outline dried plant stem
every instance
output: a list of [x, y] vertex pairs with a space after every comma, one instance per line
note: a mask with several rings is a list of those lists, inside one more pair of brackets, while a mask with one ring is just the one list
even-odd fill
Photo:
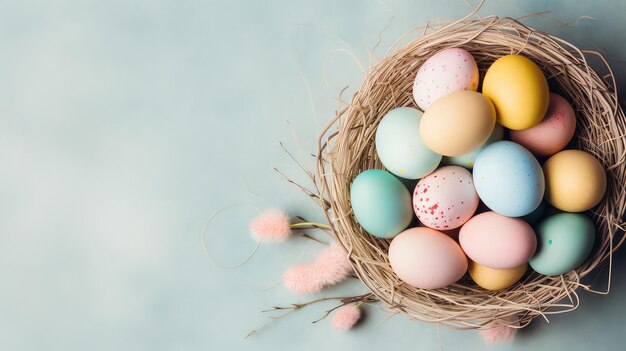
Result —
[[290, 224], [292, 228], [305, 229], [317, 228], [320, 229], [327, 229], [325, 230], [332, 229], [328, 225], [320, 223], [310, 222], [303, 222], [301, 223]]
[[312, 240], [324, 245], [328, 245], [328, 244], [301, 230], [311, 230], [316, 229], [320, 230], [331, 237], [332, 237], [332, 231], [330, 226], [322, 223], [310, 222], [302, 217], [298, 216], [297, 218], [302, 222], [292, 224], [290, 225], [292, 229], [297, 229], [302, 237]]
[[378, 300], [372, 293], [356, 296], [348, 298], [342, 299], [339, 304], [334, 307], [330, 309], [325, 311], [323, 315], [318, 319], [312, 322], [316, 323], [324, 319], [329, 316], [332, 312], [341, 307], [350, 304], [355, 303], [358, 305], [365, 303], [372, 303], [378, 301]]
[[299, 235], [307, 239], [318, 243], [324, 245], [328, 245], [328, 244], [316, 238], [305, 232], [300, 232]]
[[334, 310], [337, 308], [350, 303], [367, 302], [374, 302], [378, 299], [371, 293], [367, 293], [361, 295], [337, 297], [329, 297], [321, 298], [302, 303], [294, 303], [288, 306], [275, 306], [270, 309], [261, 312], [269, 312], [284, 311], [283, 313], [275, 316], [270, 316], [270, 321], [262, 326], [249, 332], [244, 338], [247, 338], [271, 326], [275, 321], [283, 318], [292, 313], [308, 306], [314, 304], [326, 301], [340, 301], [339, 305], [325, 312], [325, 314], [319, 319], [312, 322], [315, 323], [324, 318]]

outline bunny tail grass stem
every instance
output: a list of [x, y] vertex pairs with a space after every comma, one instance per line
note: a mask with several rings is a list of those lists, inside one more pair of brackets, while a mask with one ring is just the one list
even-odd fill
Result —
[[269, 327], [276, 321], [283, 318], [292, 313], [313, 304], [315, 304], [326, 301], [340, 301], [342, 304], [347, 303], [352, 303], [361, 301], [374, 302], [378, 299], [371, 293], [367, 293], [363, 295], [335, 297], [326, 297], [317, 299], [302, 303], [294, 303], [289, 306], [275, 306], [270, 309], [262, 311], [266, 313], [280, 311], [286, 311], [278, 316], [270, 316], [270, 321], [260, 327], [249, 332], [244, 338], [248, 338]]

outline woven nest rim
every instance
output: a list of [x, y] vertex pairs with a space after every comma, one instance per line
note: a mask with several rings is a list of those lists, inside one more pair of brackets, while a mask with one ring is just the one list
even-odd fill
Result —
[[[469, 20], [476, 10], [465, 17], [448, 24], [426, 26], [423, 35], [367, 70], [365, 80], [361, 88], [323, 131], [318, 141], [317, 173], [316, 182], [322, 198], [320, 202], [335, 236], [348, 253], [356, 275], [388, 307], [411, 318], [456, 329], [485, 329], [494, 321], [517, 328], [525, 327], [536, 317], [575, 310], [579, 303], [577, 288], [593, 291], [580, 280], [609, 260], [609, 285], [612, 254], [623, 244], [625, 225], [623, 215], [626, 211], [626, 169], [626, 125], [624, 113], [618, 102], [614, 75], [605, 59], [597, 52], [579, 49], [564, 40], [535, 30], [512, 18], [491, 16], [475, 20]], [[349, 197], [350, 185], [355, 176], [366, 169], [384, 169], [376, 154], [373, 141], [377, 125], [387, 111], [400, 106], [416, 107], [411, 92], [414, 77], [422, 62], [438, 51], [451, 47], [462, 47], [474, 56], [483, 76], [486, 69], [496, 58], [509, 54], [521, 54], [530, 58], [541, 67], [549, 81], [551, 90], [555, 89], [569, 100], [577, 113], [577, 132], [574, 138], [578, 148], [597, 156], [607, 171], [608, 189], [603, 201], [590, 212], [599, 237], [598, 245], [584, 264], [575, 270], [559, 276], [544, 276], [529, 270], [520, 282], [509, 288], [495, 292], [485, 291], [466, 277], [448, 287], [432, 290], [414, 288], [399, 280], [391, 270], [387, 255], [389, 241], [368, 235], [358, 224], [352, 212]], [[608, 75], [600, 76], [588, 63], [584, 55], [598, 56], [604, 64]]]

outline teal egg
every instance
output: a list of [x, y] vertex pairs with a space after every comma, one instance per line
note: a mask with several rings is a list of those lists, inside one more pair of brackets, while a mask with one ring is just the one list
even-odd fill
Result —
[[481, 200], [493, 211], [508, 217], [519, 217], [529, 214], [537, 208], [542, 200], [545, 189], [545, 181], [542, 169], [536, 158], [524, 147], [511, 141], [497, 141], [487, 146], [478, 154], [473, 169], [473, 179], [476, 190]]
[[356, 218], [360, 225], [370, 234], [380, 238], [391, 238], [407, 228], [411, 221], [413, 216], [410, 193], [403, 183], [387, 171], [371, 169], [360, 173], [354, 180], [351, 186], [350, 193], [351, 205]]
[[595, 238], [595, 230], [593, 222], [587, 217], [578, 213], [560, 213], [551, 216], [545, 219], [537, 226], [536, 230], [538, 246], [535, 254], [529, 262], [530, 266], [536, 271], [541, 274], [548, 275], [559, 275], [570, 271], [581, 265], [588, 257], [592, 249]]
[[504, 132], [504, 128], [500, 124], [496, 123], [493, 130], [491, 135], [485, 143], [479, 147], [465, 154], [459, 156], [449, 157], [443, 157], [442, 163], [449, 165], [455, 165], [470, 169], [474, 166], [475, 161], [479, 153], [487, 146], [495, 142], [503, 139]]

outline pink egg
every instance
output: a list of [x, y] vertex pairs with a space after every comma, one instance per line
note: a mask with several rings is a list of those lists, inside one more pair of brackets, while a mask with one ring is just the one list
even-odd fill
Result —
[[466, 255], [480, 265], [495, 269], [510, 269], [518, 266], [528, 261], [535, 252], [537, 243], [535, 234], [530, 225], [521, 219], [512, 217], [507, 217], [494, 212], [485, 212], [474, 217], [464, 224], [459, 235], [459, 242]]
[[574, 135], [576, 124], [576, 118], [575, 113], [571, 105], [562, 97], [551, 92], [547, 113], [541, 122], [537, 125], [529, 129], [523, 130], [510, 130], [511, 140], [523, 146], [530, 151], [536, 156], [541, 157], [545, 157], [550, 156], [564, 149]]
[[451, 48], [440, 51], [425, 61], [417, 72], [413, 87], [413, 95], [416, 103], [422, 110], [426, 110], [431, 103], [443, 96], [456, 91], [465, 90], [477, 91], [479, 79], [479, 73], [477, 65], [474, 59], [470, 53], [460, 48]]
[[421, 223], [428, 227], [440, 230], [450, 230], [461, 226], [473, 215], [479, 205], [479, 198], [475, 189], [471, 173], [467, 169], [457, 166], [446, 166], [438, 169], [420, 180], [416, 186], [413, 195], [413, 207], [416, 214]]
[[468, 264], [467, 259], [460, 246], [447, 235], [432, 229], [424, 227], [409, 228], [397, 235], [392, 241], [389, 248], [389, 259], [392, 270], [400, 279], [412, 286], [424, 289], [434, 289], [444, 287], [457, 281], [465, 274]]

